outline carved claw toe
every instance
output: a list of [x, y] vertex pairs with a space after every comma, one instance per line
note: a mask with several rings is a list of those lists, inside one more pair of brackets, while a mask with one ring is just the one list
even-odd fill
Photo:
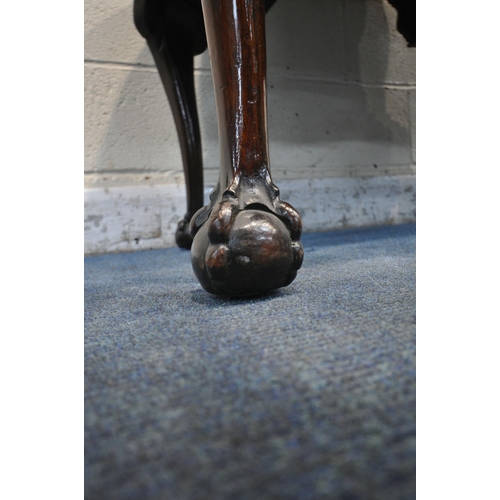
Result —
[[208, 219], [195, 234], [191, 251], [193, 269], [203, 288], [209, 292], [220, 295], [241, 296], [256, 295], [288, 285], [293, 281], [302, 263], [303, 251], [300, 241], [300, 217], [290, 216], [292, 210], [296, 214], [293, 208], [285, 208], [282, 219], [269, 211], [250, 208], [240, 210], [236, 202], [223, 201], [214, 207]]
[[176, 241], [177, 245], [181, 248], [190, 249], [192, 245], [193, 239], [191, 234], [189, 225], [191, 217], [187, 213], [184, 218], [180, 221], [179, 221], [175, 236]]

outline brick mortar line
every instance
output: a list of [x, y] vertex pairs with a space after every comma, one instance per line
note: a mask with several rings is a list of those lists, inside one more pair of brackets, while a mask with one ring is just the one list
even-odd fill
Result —
[[[341, 175], [341, 177], [364, 177], [400, 175], [414, 175], [416, 170], [416, 164], [399, 164], [395, 165], [380, 165], [380, 169], [372, 170], [370, 165], [361, 165], [355, 168], [337, 167], [322, 167], [313, 169], [309, 168], [304, 170], [296, 170], [288, 168], [276, 166], [273, 173], [288, 171], [291, 179], [295, 178], [298, 175], [313, 174], [311, 177], [307, 175], [303, 178], [318, 178], [314, 174], [334, 174], [333, 177], [337, 177], [340, 174], [350, 174], [348, 175]], [[114, 177], [123, 177], [127, 176], [134, 177], [145, 177], [147, 176], [168, 178], [168, 183], [177, 184], [175, 177], [180, 177], [184, 178], [184, 174], [182, 170], [171, 170], [167, 172], [141, 171], [114, 172], [112, 171], [92, 172], [94, 173], [85, 172], [83, 176], [88, 179], [92, 177], [96, 178], [105, 176]], [[211, 173], [218, 172], [219, 167], [205, 167], [204, 172]], [[386, 173], [379, 173], [385, 169], [389, 171]], [[282, 178], [282, 180], [287, 180], [287, 178]]]
[[[378, 88], [395, 89], [412, 90], [416, 89], [416, 84], [412, 83], [398, 82], [364, 82], [324, 77], [301, 75], [279, 71], [268, 70], [267, 75], [267, 80], [274, 78], [282, 78], [302, 82], [330, 84], [346, 86], [353, 86], [365, 88]], [[84, 63], [99, 67], [112, 68], [122, 70], [152, 72], [157, 72], [156, 66], [137, 63], [137, 64], [117, 62], [85, 59]], [[211, 70], [206, 68], [195, 68], [194, 71], [200, 73], [211, 73]]]
[[315, 76], [292, 74], [281, 72], [272, 73], [272, 71], [268, 73], [267, 80], [269, 81], [273, 77], [279, 77], [296, 81], [304, 82], [317, 83], [332, 84], [346, 86], [354, 86], [366, 88], [380, 88], [410, 90], [416, 89], [416, 83], [398, 82], [364, 82], [352, 80], [345, 80], [319, 76]]

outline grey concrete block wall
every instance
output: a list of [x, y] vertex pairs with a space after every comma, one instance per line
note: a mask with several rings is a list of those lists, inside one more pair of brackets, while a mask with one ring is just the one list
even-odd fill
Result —
[[[408, 48], [404, 39], [396, 30], [396, 11], [384, 0], [279, 0], [266, 17], [268, 77], [268, 100], [271, 171], [285, 198], [302, 213], [305, 231], [374, 224], [406, 222], [415, 220], [415, 49]], [[175, 225], [186, 209], [181, 157], [175, 127], [168, 103], [146, 44], [133, 25], [131, 0], [109, 0], [103, 3], [96, 0], [85, 0], [85, 252], [92, 253], [174, 246]], [[216, 115], [209, 59], [206, 52], [195, 59], [195, 77], [202, 135], [205, 170], [205, 191], [207, 195], [216, 183], [219, 158]], [[318, 211], [311, 205], [311, 199], [317, 200]]]

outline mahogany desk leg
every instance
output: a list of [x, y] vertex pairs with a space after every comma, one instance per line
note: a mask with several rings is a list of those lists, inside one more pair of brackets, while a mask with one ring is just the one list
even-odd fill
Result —
[[203, 171], [201, 137], [196, 104], [193, 67], [193, 56], [206, 50], [206, 44], [201, 6], [178, 0], [173, 1], [159, 0], [134, 0], [134, 19], [137, 29], [146, 40], [153, 57], [170, 104], [178, 135], [180, 146], [186, 183], [187, 205], [187, 212], [179, 224], [176, 233], [176, 241], [179, 247], [190, 249], [193, 240], [189, 230], [189, 222], [196, 211], [203, 206]]
[[265, 0], [202, 0], [203, 9], [214, 83], [218, 121], [221, 160], [219, 182], [210, 197], [210, 203], [198, 211], [192, 219], [190, 226], [194, 239], [191, 251], [193, 269], [202, 286], [210, 293], [235, 296], [254, 295], [285, 286], [293, 281], [302, 263], [303, 249], [300, 242], [301, 226], [300, 216], [292, 206], [280, 200], [279, 190], [272, 181], [269, 166], [267, 120], [265, 26]]
[[148, 44], [154, 59], [171, 107], [179, 139], [186, 185], [187, 203], [187, 212], [184, 217], [179, 223], [176, 233], [176, 242], [179, 247], [189, 249], [193, 241], [189, 231], [189, 223], [193, 215], [203, 204], [203, 167], [201, 139], [195, 96], [193, 62], [193, 55], [189, 52], [171, 51], [168, 45], [164, 42], [159, 49], [156, 40], [148, 39]]

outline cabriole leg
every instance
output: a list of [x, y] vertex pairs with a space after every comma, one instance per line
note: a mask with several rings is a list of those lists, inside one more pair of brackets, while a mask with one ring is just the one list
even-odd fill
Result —
[[203, 171], [201, 137], [196, 104], [193, 67], [193, 56], [206, 50], [206, 43], [201, 5], [198, 0], [134, 0], [134, 20], [137, 28], [147, 42], [155, 62], [172, 111], [179, 140], [185, 177], [187, 200], [187, 211], [183, 219], [179, 223], [176, 235], [176, 243], [183, 248], [191, 248], [192, 239], [189, 229], [189, 222], [194, 213], [203, 205]]
[[222, 295], [241, 296], [258, 294], [288, 285], [294, 279], [303, 259], [303, 250], [300, 242], [301, 218], [294, 208], [279, 199], [279, 190], [271, 180], [269, 163], [267, 125], [265, 26], [265, 2], [261, 0], [202, 0], [203, 9], [214, 83], [218, 119], [221, 163], [218, 185], [211, 195], [209, 204], [198, 211], [191, 221], [191, 232], [194, 238], [191, 252], [193, 269], [201, 284], [209, 292]]

